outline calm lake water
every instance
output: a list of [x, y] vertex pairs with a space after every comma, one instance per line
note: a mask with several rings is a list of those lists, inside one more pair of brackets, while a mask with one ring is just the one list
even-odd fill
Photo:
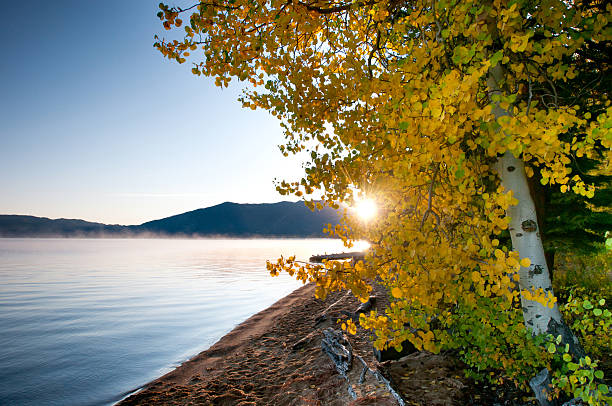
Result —
[[240, 322], [302, 285], [285, 274], [272, 279], [265, 268], [265, 261], [283, 255], [296, 255], [300, 259], [307, 259], [311, 254], [343, 251], [341, 241], [322, 239], [250, 240], [90, 239], [0, 239], [0, 405], [99, 405], [113, 403], [140, 386], [165, 373], [211, 345]]

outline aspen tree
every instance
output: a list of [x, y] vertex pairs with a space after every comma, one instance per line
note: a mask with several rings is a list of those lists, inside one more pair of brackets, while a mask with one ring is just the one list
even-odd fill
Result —
[[[419, 348], [435, 352], [457, 343], [459, 334], [470, 335], [472, 342], [478, 342], [477, 331], [490, 336], [501, 334], [508, 343], [520, 344], [522, 330], [563, 336], [578, 357], [582, 354], [576, 339], [563, 325], [552, 290], [528, 179], [537, 174], [543, 186], [592, 198], [596, 190], [571, 169], [572, 159], [603, 154], [601, 172], [609, 175], [612, 168], [612, 110], [607, 89], [598, 81], [575, 91], [575, 97], [560, 97], [557, 86], [568, 86], [585, 68], [596, 78], [609, 74], [607, 61], [596, 66], [584, 62], [584, 55], [605, 52], [612, 38], [612, 5], [603, 2], [507, 0], [478, 1], [426, 0], [237, 0], [229, 1], [203, 1], [183, 10], [162, 4], [159, 16], [167, 30], [185, 25], [182, 39], [157, 39], [155, 46], [167, 57], [181, 63], [190, 60], [193, 74], [213, 77], [218, 86], [226, 87], [232, 78], [251, 83], [241, 98], [244, 107], [265, 109], [280, 121], [287, 140], [280, 150], [286, 155], [307, 151], [311, 158], [300, 181], [278, 183], [279, 192], [304, 197], [311, 206], [319, 205], [313, 195], [332, 207], [352, 203], [359, 194], [374, 198], [379, 206], [379, 217], [365, 224], [345, 209], [344, 221], [328, 230], [349, 244], [360, 238], [372, 242], [367, 259], [354, 264], [331, 261], [319, 267], [284, 258], [267, 265], [273, 275], [284, 270], [301, 280], [317, 282], [316, 294], [321, 297], [336, 289], [350, 289], [360, 300], [367, 300], [374, 279], [387, 288], [392, 302], [383, 314], [361, 315], [360, 325], [375, 331], [377, 347], [398, 346], [407, 339]], [[499, 349], [487, 358], [490, 345], [484, 340], [470, 358], [475, 364], [513, 369], [514, 359]], [[510, 248], [499, 243], [505, 229], [513, 239]], [[522, 304], [524, 324], [512, 317]], [[589, 109], [580, 108], [575, 99], [579, 97]], [[350, 322], [344, 327], [354, 332]]]

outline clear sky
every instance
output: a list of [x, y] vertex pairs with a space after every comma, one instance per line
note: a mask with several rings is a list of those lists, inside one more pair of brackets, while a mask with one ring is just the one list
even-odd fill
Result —
[[[274, 177], [294, 179], [302, 172], [300, 161], [283, 157], [276, 146], [284, 140], [278, 121], [266, 112], [242, 109], [238, 100], [239, 88], [220, 89], [214, 86], [213, 79], [191, 75], [189, 62], [181, 65], [164, 59], [153, 47], [154, 35], [165, 33], [156, 15], [159, 0], [55, 1], [32, 0], [3, 2], [3, 20], [0, 30], [3, 45], [0, 68], [0, 214], [25, 214], [55, 218], [77, 218], [115, 224], [134, 224], [228, 201], [253, 203], [286, 200], [274, 190]], [[178, 0], [169, 4], [186, 5], [190, 1]]]

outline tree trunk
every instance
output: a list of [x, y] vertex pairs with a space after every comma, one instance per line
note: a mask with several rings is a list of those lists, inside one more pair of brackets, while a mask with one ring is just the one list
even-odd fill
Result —
[[[538, 219], [538, 226], [539, 230], [543, 230], [545, 212], [548, 201], [544, 188], [534, 176], [528, 179], [528, 182], [530, 193], [535, 205], [536, 212]], [[554, 265], [555, 249], [550, 247], [545, 247], [545, 256], [551, 280], [554, 281]], [[546, 242], [546, 235], [541, 232], [540, 237]]]
[[[521, 267], [519, 273], [520, 277], [519, 286], [521, 290], [535, 291], [541, 289], [545, 292], [553, 294], [552, 284], [539, 230], [535, 205], [529, 190], [528, 179], [525, 172], [523, 160], [517, 159], [511, 152], [507, 151], [497, 161], [496, 168], [502, 184], [506, 191], [512, 191], [513, 197], [518, 200], [518, 204], [508, 207], [507, 216], [511, 219], [509, 226], [513, 250], [519, 253], [521, 258], [529, 258], [531, 262], [530, 267]], [[578, 357], [584, 357], [585, 353], [576, 337], [563, 321], [557, 304], [550, 308], [533, 301], [521, 297], [521, 301], [524, 320], [527, 328], [532, 329], [533, 334], [551, 333], [555, 336], [561, 335], [565, 344], [570, 344], [570, 352]], [[501, 95], [500, 85], [503, 77], [503, 70], [499, 64], [489, 70], [487, 83], [491, 96], [495, 94]], [[496, 119], [503, 116], [510, 116], [510, 111], [500, 108], [499, 103], [495, 103], [493, 113]]]
[[545, 250], [545, 254], [546, 260], [548, 267], [551, 280], [552, 281], [554, 281], [555, 275], [555, 257], [556, 251], [551, 249], [549, 250]]

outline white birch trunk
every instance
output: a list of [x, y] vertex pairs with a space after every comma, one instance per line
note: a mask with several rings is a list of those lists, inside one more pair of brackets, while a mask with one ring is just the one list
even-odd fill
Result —
[[[511, 152], [507, 151], [497, 161], [496, 168], [503, 187], [508, 191], [512, 191], [513, 197], [518, 200], [518, 204], [510, 206], [507, 211], [507, 215], [510, 219], [509, 228], [513, 250], [519, 253], [520, 258], [529, 258], [531, 262], [530, 267], [521, 267], [519, 273], [520, 277], [519, 284], [520, 289], [534, 292], [540, 289], [547, 293], [553, 294], [552, 285], [539, 230], [535, 205], [529, 189], [523, 161], [514, 157]], [[579, 342], [563, 321], [557, 304], [550, 308], [533, 301], [521, 297], [521, 301], [524, 320], [527, 328], [532, 330], [534, 334], [549, 333], [556, 336], [561, 334], [565, 343], [570, 344], [571, 352], [579, 356], [585, 356]], [[489, 70], [487, 82], [491, 96], [495, 94], [501, 95], [500, 85], [503, 73], [501, 66], [497, 65]], [[510, 112], [502, 108], [496, 103], [493, 110], [494, 117], [510, 116]]]
[[[514, 198], [518, 199], [518, 204], [509, 206], [506, 213], [510, 218], [509, 229], [513, 250], [518, 252], [521, 258], [529, 258], [531, 262], [530, 267], [521, 267], [519, 271], [520, 278], [519, 283], [520, 289], [534, 292], [540, 289], [547, 293], [553, 293], [551, 281], [538, 226], [535, 205], [531, 196], [522, 160], [515, 158], [512, 153], [506, 152], [497, 162], [496, 169], [500, 177], [502, 185], [505, 190], [511, 190]], [[535, 335], [547, 332], [551, 318], [560, 323], [561, 315], [556, 303], [551, 309], [532, 300], [521, 299], [524, 318], [527, 327], [532, 329]]]

